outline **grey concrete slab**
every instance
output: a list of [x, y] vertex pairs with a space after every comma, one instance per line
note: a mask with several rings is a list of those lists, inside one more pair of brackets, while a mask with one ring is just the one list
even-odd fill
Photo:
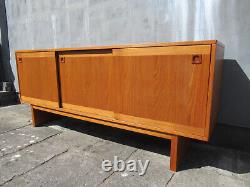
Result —
[[121, 144], [122, 143], [118, 143], [105, 140], [106, 141], [103, 141], [99, 142], [88, 151], [91, 153], [97, 155], [103, 159], [101, 160], [111, 160], [111, 162], [114, 158], [114, 156], [119, 156], [119, 158], [125, 160], [135, 151], [136, 151], [136, 148]]
[[191, 169], [198, 168], [209, 168], [209, 170], [213, 170], [213, 171], [222, 175], [229, 176], [229, 177], [234, 176], [239, 179], [250, 181], [250, 153], [248, 152], [239, 151], [234, 149], [229, 149], [221, 147], [217, 147], [205, 144], [197, 143], [193, 143], [185, 159], [181, 169], [188, 172]]
[[150, 161], [148, 168], [146, 171], [145, 175], [139, 175], [141, 172], [139, 168], [136, 172], [130, 172], [126, 170], [122, 172], [116, 172], [104, 182], [101, 186], [114, 186], [112, 187], [121, 186], [132, 186], [136, 187], [141, 186], [146, 186], [150, 187], [155, 186], [165, 186], [171, 178], [173, 174], [174, 173], [169, 170], [169, 162], [170, 160], [168, 156], [158, 154], [143, 150], [138, 150], [127, 159], [127, 161], [130, 160], [141, 160], [144, 164], [146, 160]]
[[52, 160], [48, 163], [40, 167], [35, 170], [24, 175], [4, 186], [46, 186], [97, 186], [104, 178], [108, 177], [109, 173], [101, 172], [99, 165], [100, 165], [100, 161], [92, 154], [89, 155], [87, 152], [81, 154], [77, 151], [71, 151]]
[[[128, 157], [135, 149], [128, 146], [122, 145], [117, 143], [109, 142], [105, 140], [104, 141], [97, 143], [92, 144], [92, 146], [88, 146], [84, 149], [74, 146], [70, 148], [68, 152], [56, 158], [34, 170], [23, 175], [13, 180], [8, 184], [4, 186], [67, 186], [98, 186], [103, 183], [103, 181], [111, 175], [113, 171], [107, 172], [102, 171], [101, 166], [102, 162], [104, 158], [111, 158], [116, 155], [124, 159]], [[64, 139], [60, 139], [63, 135], [63, 134], [53, 138], [53, 141], [60, 145], [59, 141]]]
[[[211, 172], [217, 173], [217, 174], [229, 177], [234, 179], [243, 181], [250, 186], [250, 153], [242, 152], [241, 151], [229, 150], [221, 148], [217, 148], [213, 151], [217, 151], [223, 157], [219, 161], [215, 159], [212, 164], [207, 164], [208, 166], [201, 167], [201, 169], [207, 170]], [[227, 152], [230, 151], [234, 153], [230, 155], [233, 158], [229, 158], [226, 152]], [[220, 167], [219, 165], [218, 163], [220, 163]]]
[[25, 127], [10, 131], [7, 132], [3, 134], [0, 134], [0, 153], [2, 153], [2, 156], [8, 154], [9, 154], [18, 150], [24, 149], [24, 148], [32, 145], [42, 141], [48, 138], [60, 133], [60, 132], [61, 131], [50, 128], [44, 127], [39, 127], [35, 128], [30, 125]]
[[69, 148], [83, 150], [91, 148], [92, 146], [101, 141], [102, 141], [102, 139], [90, 135], [84, 134], [83, 133], [71, 130], [59, 126], [55, 126], [53, 125], [49, 127], [52, 128], [58, 131], [64, 132], [56, 137], [55, 138], [55, 142], [56, 140], [59, 144], [63, 144], [65, 145]]
[[220, 147], [216, 147], [209, 145], [197, 143], [193, 143], [187, 156], [182, 165], [182, 170], [174, 174], [172, 178], [168, 184], [170, 186], [250, 186], [250, 153], [246, 152], [242, 152], [237, 150], [232, 149], [228, 149]]
[[67, 150], [66, 146], [62, 145], [58, 146], [57, 142], [53, 141], [53, 138], [52, 138], [37, 144], [36, 144], [32, 146], [4, 157], [0, 158], [0, 185], [2, 185], [11, 180], [32, 170], [41, 165], [42, 165], [58, 155], [59, 155], [67, 151]]
[[218, 172], [211, 170], [207, 168], [201, 168], [197, 169], [192, 169], [187, 171], [183, 171], [175, 173], [168, 185], [168, 186], [173, 187], [177, 187], [179, 186], [184, 187], [188, 187], [192, 186], [193, 187], [217, 187], [221, 186], [240, 187], [245, 187], [250, 186], [250, 182], [248, 181], [242, 180], [237, 177], [233, 176], [224, 175]]
[[0, 114], [1, 116], [5, 116], [6, 118], [11, 117], [13, 117], [12, 114], [16, 114], [13, 116], [23, 116], [28, 118], [32, 118], [31, 117], [30, 105], [26, 104], [17, 104], [19, 105], [14, 105], [2, 107], [0, 107]]
[[29, 105], [23, 104], [19, 105], [17, 105], [5, 107], [1, 107], [0, 110], [0, 134], [4, 133], [13, 129], [19, 128], [31, 124], [31, 116], [30, 109]]
[[[240, 179], [249, 181], [250, 182], [250, 154], [249, 153], [237, 151], [237, 160], [236, 160], [238, 171], [235, 175], [237, 175]], [[249, 183], [248, 182], [249, 186], [250, 186], [250, 183]]]
[[[66, 118], [63, 118], [58, 121], [51, 122], [42, 127], [34, 128], [30, 126], [17, 129], [13, 128], [23, 122], [10, 123], [9, 126], [10, 131], [0, 134], [0, 148], [10, 145], [14, 146], [5, 152], [0, 152], [0, 186], [36, 186], [214, 186], [250, 186], [250, 153], [233, 149], [223, 148], [201, 143], [192, 143], [190, 149], [184, 160], [179, 172], [174, 173], [169, 170], [169, 154], [170, 146], [168, 141], [103, 126]], [[124, 161], [133, 160], [151, 161], [144, 176], [139, 176], [139, 172], [115, 172], [112, 170], [108, 172], [103, 171], [101, 167], [103, 159], [113, 161], [115, 156]], [[28, 107], [21, 105], [5, 108], [8, 114], [12, 112], [23, 116], [28, 116]], [[2, 117], [6, 121], [12, 117], [12, 115], [7, 115]]]

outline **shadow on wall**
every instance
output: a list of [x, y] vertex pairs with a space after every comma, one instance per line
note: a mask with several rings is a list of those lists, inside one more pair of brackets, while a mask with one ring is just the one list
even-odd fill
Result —
[[0, 61], [2, 70], [0, 70], [1, 71], [1, 75], [2, 81], [14, 82], [15, 78], [10, 64], [10, 54], [9, 47], [8, 32], [7, 19], [5, 5], [5, 1], [0, 1], [0, 40]]
[[[2, 55], [2, 51], [1, 53], [2, 49], [2, 46], [0, 42], [0, 82], [4, 81], [3, 80], [3, 68]], [[1, 89], [1, 83], [0, 85], [0, 91]], [[1, 36], [0, 34], [0, 39], [1, 37]], [[0, 29], [1, 30], [1, 26]], [[0, 32], [1, 33], [1, 31]]]
[[221, 111], [219, 117], [219, 123], [221, 123], [236, 126], [246, 127], [250, 128], [250, 80], [239, 65], [236, 60], [226, 59], [225, 58], [224, 63], [222, 79], [222, 84], [221, 107]]

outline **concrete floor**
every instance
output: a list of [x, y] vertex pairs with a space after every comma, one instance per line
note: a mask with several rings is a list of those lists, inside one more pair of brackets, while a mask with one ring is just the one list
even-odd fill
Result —
[[[112, 128], [71, 119], [65, 118], [49, 123], [42, 127], [31, 128], [31, 117], [29, 106], [25, 105], [17, 105], [13, 106], [0, 108], [0, 186], [107, 186], [189, 186], [231, 186], [250, 186], [250, 153], [233, 149], [224, 148], [200, 143], [192, 143], [188, 154], [181, 167], [181, 171], [174, 173], [169, 170], [169, 155], [170, 143], [169, 141]], [[101, 168], [101, 164], [104, 159], [114, 160], [114, 156], [118, 156], [120, 159], [125, 160], [133, 159], [138, 160], [151, 160], [145, 176], [139, 176], [138, 172], [104, 172]]]

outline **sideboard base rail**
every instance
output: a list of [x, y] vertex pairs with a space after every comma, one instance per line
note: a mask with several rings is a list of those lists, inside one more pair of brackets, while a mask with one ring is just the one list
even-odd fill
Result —
[[126, 130], [133, 131], [138, 133], [145, 134], [162, 138], [167, 139], [171, 141], [170, 160], [170, 170], [175, 171], [177, 171], [182, 159], [186, 153], [188, 145], [189, 139], [180, 136], [162, 133], [157, 132], [130, 126], [126, 126], [126, 125], [102, 120], [88, 117], [75, 114], [71, 114], [66, 112], [56, 110], [42, 107], [38, 106], [31, 105], [32, 119], [32, 123], [33, 127], [35, 127], [43, 125], [43, 124], [57, 119], [61, 116], [65, 116], [82, 120], [95, 123], [101, 124]]

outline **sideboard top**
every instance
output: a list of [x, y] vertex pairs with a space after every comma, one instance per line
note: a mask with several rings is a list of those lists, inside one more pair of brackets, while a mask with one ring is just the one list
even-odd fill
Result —
[[21, 51], [22, 53], [29, 52], [44, 52], [48, 51], [52, 52], [63, 51], [69, 51], [88, 50], [109, 49], [129, 48], [134, 48], [153, 47], [158, 47], [177, 46], [198, 45], [207, 45], [216, 44], [221, 46], [224, 47], [224, 45], [220, 42], [217, 40], [203, 40], [199, 41], [189, 41], [173, 42], [155, 43], [141, 44], [137, 44], [119, 45], [99, 46], [89, 46], [85, 47], [67, 48], [60, 48], [42, 49], [24, 50], [17, 50], [16, 52], [20, 53]]

